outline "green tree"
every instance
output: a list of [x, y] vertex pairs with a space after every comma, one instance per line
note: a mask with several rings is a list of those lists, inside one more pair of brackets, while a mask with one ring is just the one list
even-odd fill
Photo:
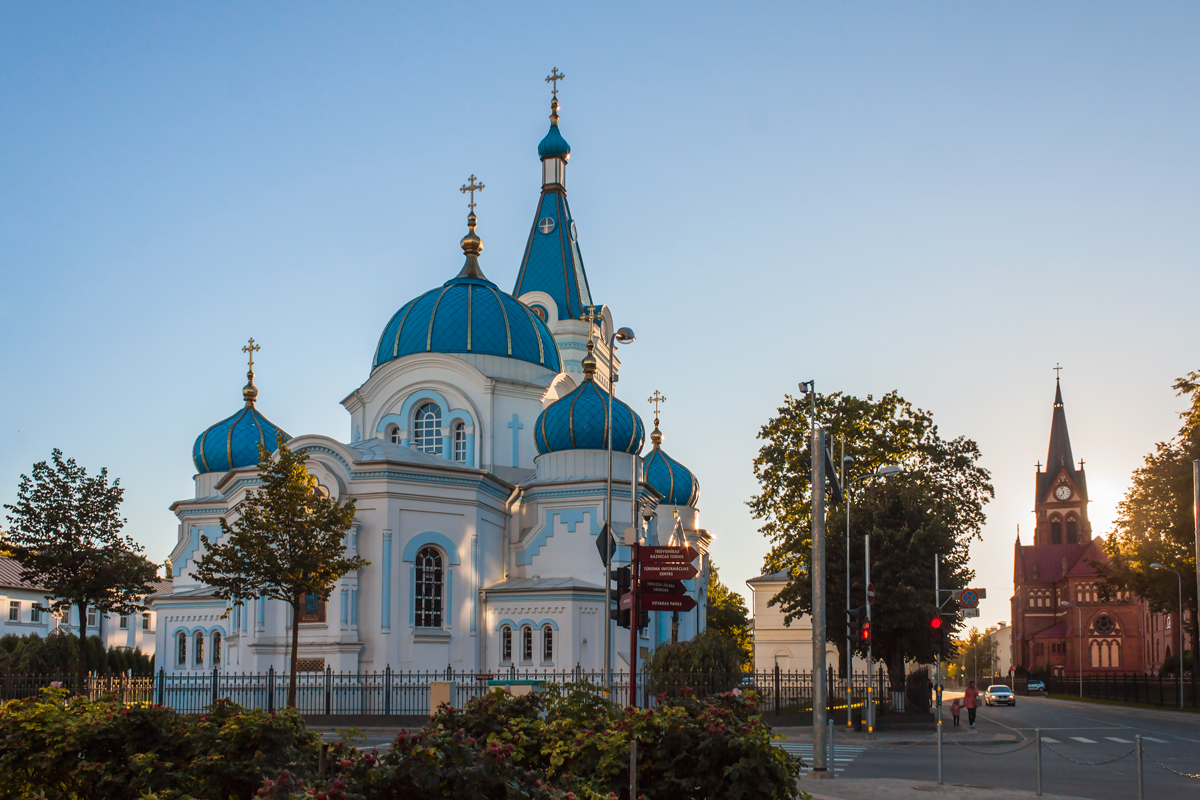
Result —
[[45, 589], [53, 611], [68, 611], [74, 605], [79, 612], [77, 675], [82, 688], [87, 668], [87, 610], [94, 607], [100, 614], [132, 614], [144, 609], [143, 599], [149, 594], [158, 569], [143, 556], [140, 545], [120, 533], [127, 521], [119, 514], [123, 493], [118, 479], [109, 484], [107, 468], [92, 477], [72, 459], [64, 459], [61, 449], [52, 450], [52, 465], [44, 461], [34, 464], [31, 476], [21, 475], [16, 504], [5, 504], [9, 526], [3, 547], [22, 566], [22, 578]]
[[277, 457], [260, 445], [260, 489], [249, 492], [233, 525], [221, 519], [222, 541], [214, 542], [202, 535], [204, 553], [196, 562], [195, 577], [215, 589], [216, 596], [237, 602], [261, 596], [277, 599], [291, 606], [292, 627], [288, 705], [295, 708], [300, 615], [307, 596], [313, 596], [326, 603], [334, 583], [346, 573], [365, 567], [370, 563], [357, 556], [347, 557], [345, 538], [355, 516], [355, 499], [340, 503], [320, 492], [315, 478], [306, 471], [307, 455], [290, 450], [280, 436]]
[[706, 629], [728, 638], [736, 643], [741, 653], [741, 663], [744, 669], [751, 665], [753, 657], [752, 640], [748, 610], [741, 594], [733, 591], [719, 580], [718, 568], [712, 563], [710, 571], [707, 595]]
[[991, 639], [979, 631], [977, 627], [971, 626], [964, 639], [956, 643], [957, 649], [956, 660], [964, 682], [971, 680], [981, 681], [985, 687], [989, 683], [994, 670], [994, 650]]
[[[941, 589], [965, 588], [974, 575], [967, 567], [969, 541], [979, 538], [985, 517], [982, 509], [994, 494], [988, 471], [979, 466], [978, 446], [967, 438], [941, 439], [930, 413], [917, 408], [893, 391], [876, 400], [837, 393], [816, 396], [816, 416], [840, 458], [843, 437], [846, 455], [854, 458], [847, 495], [851, 499], [849, 555], [846, 546], [846, 505], [826, 508], [826, 636], [838, 647], [841, 663], [845, 663], [846, 559], [850, 558], [851, 608], [864, 603], [863, 535], [871, 536], [872, 581], [879, 589], [872, 611], [872, 637], [875, 655], [884, 661], [894, 685], [902, 685], [905, 660], [932, 661], [936, 646], [928, 621], [939, 611], [934, 601], [934, 558], [939, 557]], [[764, 442], [754, 465], [761, 491], [749, 503], [754, 516], [765, 521], [760, 529], [773, 543], [764, 563], [767, 572], [786, 571], [789, 582], [771, 602], [782, 607], [788, 621], [811, 612], [811, 581], [808, 576], [811, 553], [810, 411], [807, 399], [788, 397], [776, 416], [758, 434]], [[902, 471], [877, 481], [852, 480], [886, 465], [900, 465]], [[958, 623], [947, 619], [951, 634]]]
[[1192, 461], [1200, 458], [1200, 372], [1193, 371], [1173, 384], [1177, 394], [1189, 398], [1189, 407], [1180, 413], [1183, 423], [1177, 435], [1167, 442], [1159, 442], [1132, 476], [1131, 486], [1119, 506], [1113, 533], [1103, 542], [1108, 561], [1092, 563], [1105, 580], [1100, 589], [1105, 600], [1113, 598], [1116, 592], [1129, 591], [1146, 600], [1155, 612], [1179, 612], [1179, 585], [1171, 572], [1152, 569], [1150, 564], [1159, 563], [1176, 570], [1180, 574], [1185, 609], [1191, 609], [1193, 659], [1200, 659], [1200, 617], [1197, 613], [1195, 533]]

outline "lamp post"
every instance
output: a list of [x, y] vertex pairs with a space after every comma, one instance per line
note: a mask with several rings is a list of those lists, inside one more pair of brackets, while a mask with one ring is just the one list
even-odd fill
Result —
[[1180, 573], [1176, 570], [1158, 563], [1152, 563], [1150, 568], [1158, 570], [1166, 570], [1174, 573], [1177, 579], [1179, 596], [1179, 614], [1177, 628], [1178, 638], [1177, 656], [1179, 660], [1178, 674], [1179, 682], [1179, 705], [1181, 709], [1184, 707], [1183, 692], [1183, 614], [1182, 587], [1182, 581]]
[[[846, 510], [846, 607], [848, 616], [850, 608], [850, 559], [849, 555], [850, 543], [851, 485], [865, 479], [881, 477], [899, 472], [901, 468], [895, 465], [882, 466], [873, 472], [856, 477], [847, 482], [845, 478], [845, 472], [854, 462], [853, 456], [844, 456], [843, 461], [843, 484], [845, 488]], [[873, 637], [867, 637], [867, 672], [868, 678], [867, 719], [868, 735], [873, 735], [874, 709], [873, 686], [871, 682], [873, 666], [872, 649]], [[864, 534], [864, 567], [865, 579], [864, 594], [866, 601], [866, 620], [870, 631], [871, 614], [870, 585], [870, 547], [869, 534]], [[852, 682], [852, 646], [847, 629], [846, 672], [847, 723], [851, 724]]]
[[[611, 578], [609, 574], [611, 567], [610, 553], [613, 549], [612, 504], [612, 406], [617, 378], [615, 367], [615, 355], [616, 343], [629, 344], [636, 340], [634, 333], [630, 328], [624, 327], [614, 332], [608, 339], [609, 383], [608, 400], [606, 412], [607, 448], [607, 477], [605, 523], [605, 529], [608, 540], [605, 544], [605, 613], [606, 617], [604, 643], [605, 650], [604, 665], [604, 685], [611, 694], [612, 688], [612, 628], [613, 622], [609, 616], [611, 605]], [[594, 310], [593, 306], [586, 317], [591, 325], [601, 318]], [[633, 507], [633, 524], [636, 525], [636, 496], [631, 496], [631, 503]], [[631, 625], [636, 625], [636, 621], [631, 621]]]
[[1083, 698], [1083, 667], [1082, 644], [1082, 634], [1083, 630], [1082, 621], [1082, 611], [1081, 607], [1074, 605], [1064, 599], [1060, 602], [1060, 606], [1073, 608], [1077, 609], [1079, 621], [1078, 630], [1079, 644], [1078, 648], [1079, 654], [1079, 696]]

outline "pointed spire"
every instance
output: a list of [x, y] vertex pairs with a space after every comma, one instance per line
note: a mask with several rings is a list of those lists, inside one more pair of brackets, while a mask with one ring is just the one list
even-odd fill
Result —
[[654, 393], [646, 402], [653, 404], [655, 412], [654, 428], [651, 434], [653, 449], [658, 450], [660, 447], [663, 435], [659, 427], [660, 422], [659, 417], [659, 404], [667, 399], [656, 389]]
[[1046, 466], [1047, 474], [1057, 474], [1058, 470], [1065, 468], [1074, 473], [1074, 464], [1061, 390], [1060, 379], [1056, 378], [1056, 389], [1050, 438]]
[[476, 183], [477, 179], [473, 174], [469, 178], [469, 182], [460, 188], [461, 193], [470, 193], [469, 212], [467, 220], [469, 232], [460, 242], [462, 248], [466, 258], [463, 268], [455, 278], [470, 278], [486, 280], [479, 264], [478, 257], [481, 253], [483, 248], [483, 242], [476, 232], [477, 218], [474, 210], [476, 206], [473, 194], [477, 191], [482, 191], [486, 186], [481, 183]]

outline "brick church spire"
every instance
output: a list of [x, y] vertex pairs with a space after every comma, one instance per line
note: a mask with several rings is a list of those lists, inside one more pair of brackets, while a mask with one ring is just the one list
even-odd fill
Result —
[[1033, 544], [1080, 544], [1091, 540], [1091, 528], [1087, 513], [1088, 498], [1085, 474], [1082, 461], [1075, 467], [1065, 412], [1060, 378], [1056, 377], [1056, 389], [1052, 415], [1052, 422], [1045, 469], [1038, 465], [1035, 505], [1038, 522]]

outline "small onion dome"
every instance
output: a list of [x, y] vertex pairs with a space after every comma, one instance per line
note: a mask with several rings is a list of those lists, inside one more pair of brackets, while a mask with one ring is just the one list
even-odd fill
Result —
[[258, 392], [253, 383], [253, 371], [248, 373], [249, 382], [243, 391], [245, 405], [238, 412], [205, 430], [197, 439], [193, 448], [193, 460], [198, 473], [223, 472], [257, 464], [259, 460], [259, 445], [264, 446], [270, 453], [276, 449], [277, 436], [281, 434], [286, 438], [291, 437], [254, 408]]
[[[595, 344], [588, 342], [588, 353], [583, 362], [585, 379], [581, 385], [543, 410], [535, 424], [535, 444], [539, 454], [576, 449], [605, 450], [608, 446], [607, 418], [609, 394], [599, 387], [594, 379], [596, 363], [591, 351]], [[612, 445], [614, 452], [639, 453], [644, 443], [645, 434], [643, 422], [630, 407], [618, 399], [612, 405]]]
[[458, 275], [441, 286], [423, 294], [402, 306], [390, 320], [380, 338], [372, 366], [373, 370], [388, 362], [416, 353], [472, 353], [513, 358], [546, 367], [556, 373], [562, 371], [557, 346], [547, 326], [530, 308], [502, 290], [484, 276], [477, 259], [484, 245], [475, 232], [476, 217], [473, 213], [468, 217], [469, 233], [460, 242], [467, 260]]
[[651, 435], [653, 449], [644, 459], [644, 467], [645, 481], [663, 495], [662, 504], [697, 507], [699, 495], [699, 483], [693, 474], [684, 466], [661, 450], [660, 446], [662, 437], [657, 418]]
[[557, 100], [553, 100], [552, 105], [551, 126], [548, 132], [538, 145], [538, 154], [540, 159], [559, 157], [565, 160], [569, 159], [570, 151], [570, 146], [562, 135], [558, 127]]

